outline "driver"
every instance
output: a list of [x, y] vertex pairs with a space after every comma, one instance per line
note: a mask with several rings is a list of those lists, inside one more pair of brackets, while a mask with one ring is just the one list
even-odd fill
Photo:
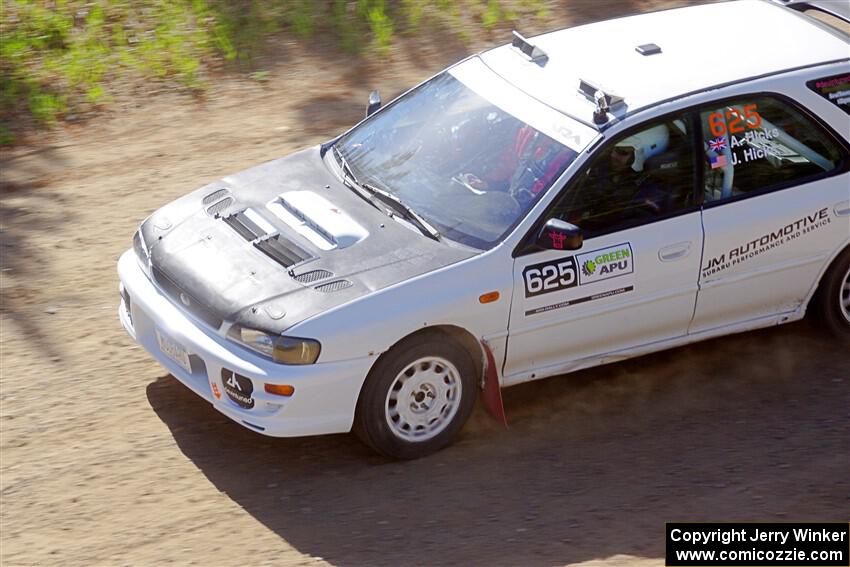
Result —
[[590, 228], [589, 224], [599, 222], [609, 224], [647, 214], [656, 215], [663, 212], [665, 199], [663, 193], [644, 171], [645, 164], [648, 159], [667, 150], [669, 139], [669, 131], [665, 125], [659, 125], [625, 138], [616, 143], [607, 156], [597, 161], [597, 166], [589, 171], [585, 179], [577, 189], [577, 202], [567, 220], [584, 228]]

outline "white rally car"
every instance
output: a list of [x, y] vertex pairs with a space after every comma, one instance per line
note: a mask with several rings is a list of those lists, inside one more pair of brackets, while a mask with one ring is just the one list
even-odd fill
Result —
[[122, 299], [119, 314], [126, 331], [183, 383], [237, 423], [272, 437], [356, 431], [364, 442], [385, 455], [403, 459], [422, 456], [450, 444], [468, 417], [481, 387], [491, 408], [500, 409], [499, 388], [722, 335], [794, 321], [814, 310], [842, 342], [850, 337], [850, 49], [847, 35], [801, 12], [818, 7], [847, 20], [847, 3], [741, 0], [623, 18], [523, 39], [465, 59], [384, 106], [371, 96], [367, 119], [332, 141], [215, 181], [160, 209], [140, 225], [132, 247], [119, 260]]

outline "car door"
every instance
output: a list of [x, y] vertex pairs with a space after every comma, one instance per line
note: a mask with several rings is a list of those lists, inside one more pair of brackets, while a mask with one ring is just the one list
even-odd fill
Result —
[[578, 250], [558, 250], [556, 241], [544, 251], [526, 243], [517, 249], [514, 265], [514, 288], [509, 324], [507, 353], [504, 370], [505, 383], [515, 383], [583, 365], [581, 360], [686, 334], [693, 314], [702, 246], [702, 231], [699, 208], [694, 201], [694, 170], [692, 129], [686, 121], [674, 117], [653, 122], [624, 133], [600, 149], [585, 168], [565, 188], [528, 237], [532, 239], [550, 217], [566, 221], [581, 228], [585, 240]]
[[850, 180], [847, 172], [847, 156], [841, 142], [809, 114], [791, 102], [778, 96], [760, 95], [738, 97], [703, 107], [700, 112], [704, 150], [704, 211], [705, 249], [700, 274], [700, 289], [690, 333], [698, 333], [745, 321], [753, 321], [796, 310], [807, 297], [825, 261], [840, 242], [846, 241], [849, 226], [847, 216]]

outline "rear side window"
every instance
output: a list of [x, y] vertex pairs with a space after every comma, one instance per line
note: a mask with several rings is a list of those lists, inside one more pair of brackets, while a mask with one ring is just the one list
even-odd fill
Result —
[[809, 81], [806, 83], [809, 88], [831, 102], [850, 115], [850, 72], [845, 74], [837, 75]]
[[842, 164], [843, 150], [820, 125], [786, 102], [770, 97], [762, 96], [735, 100], [705, 109], [700, 113], [702, 125], [704, 160], [704, 201], [710, 202], [765, 190], [792, 182], [801, 182], [835, 170]]

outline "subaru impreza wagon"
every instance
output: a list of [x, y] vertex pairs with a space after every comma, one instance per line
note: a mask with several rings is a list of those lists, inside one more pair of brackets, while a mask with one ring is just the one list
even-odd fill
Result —
[[850, 12], [842, 3], [741, 0], [628, 17], [525, 38], [515, 32], [512, 42], [461, 61], [383, 106], [372, 95], [365, 120], [333, 140], [210, 183], [160, 209], [143, 222], [120, 262], [120, 319], [128, 333], [184, 384], [236, 423], [269, 436], [296, 436], [355, 431], [365, 443], [391, 458], [415, 458], [445, 447], [458, 435], [480, 392], [498, 410], [500, 388], [731, 333], [791, 322], [813, 311], [841, 342], [850, 338], [850, 49], [847, 35], [808, 14], [820, 8], [847, 22]]

